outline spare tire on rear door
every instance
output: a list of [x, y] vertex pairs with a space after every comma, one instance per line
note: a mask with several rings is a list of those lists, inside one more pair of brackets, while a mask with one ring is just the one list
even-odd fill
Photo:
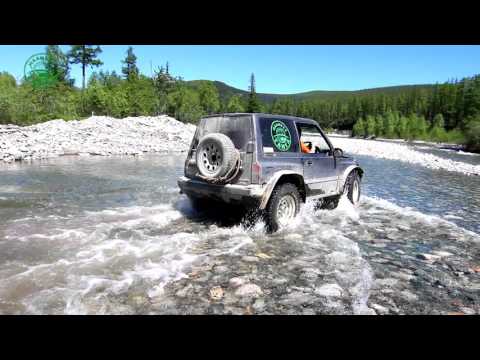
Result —
[[231, 175], [238, 165], [239, 157], [239, 153], [238, 151], [229, 137], [220, 133], [212, 133], [204, 136], [199, 142], [196, 152], [196, 159], [197, 167], [201, 176], [206, 180], [221, 180]]

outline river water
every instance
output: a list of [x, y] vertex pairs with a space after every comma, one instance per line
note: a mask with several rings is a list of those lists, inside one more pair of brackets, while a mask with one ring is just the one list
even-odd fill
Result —
[[[357, 156], [365, 170], [361, 207], [355, 209], [343, 198], [337, 210], [313, 210], [313, 204], [307, 202], [294, 224], [275, 234], [265, 234], [262, 222], [247, 226], [241, 222], [241, 214], [214, 209], [204, 212], [195, 212], [185, 196], [179, 194], [175, 179], [183, 173], [184, 155], [151, 155], [140, 157], [65, 157], [31, 163], [18, 163], [0, 166], [0, 313], [7, 314], [415, 314], [480, 313], [480, 181], [478, 177], [431, 169], [396, 161]], [[443, 156], [463, 156], [443, 151]]]

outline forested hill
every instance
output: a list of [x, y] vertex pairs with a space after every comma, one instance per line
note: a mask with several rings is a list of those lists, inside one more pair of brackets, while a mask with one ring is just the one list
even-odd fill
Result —
[[[374, 88], [351, 91], [337, 91], [319, 90], [290, 94], [257, 93], [257, 97], [264, 103], [271, 104], [277, 100], [283, 98], [291, 98], [297, 100], [338, 100], [354, 96], [371, 95], [397, 95], [410, 93], [413, 90], [430, 90], [435, 86], [432, 84], [421, 84], [417, 85], [405, 85], [385, 87]], [[235, 95], [248, 97], [249, 91], [236, 88], [228, 85], [221, 81], [199, 80], [194, 80], [185, 82], [193, 87], [198, 87], [203, 83], [213, 84], [217, 88], [219, 95], [222, 100], [226, 100]]]
[[[12, 74], [0, 71], [0, 124], [11, 124], [26, 125], [53, 119], [76, 119], [96, 115], [106, 115], [118, 118], [133, 116], [167, 114], [183, 122], [197, 123], [201, 117], [209, 114], [229, 112], [264, 112], [304, 117], [314, 119], [325, 129], [352, 130], [355, 135], [465, 143], [470, 150], [480, 152], [480, 74], [433, 85], [408, 85], [350, 91], [312, 91], [288, 95], [257, 93], [254, 73], [250, 75], [247, 91], [232, 87], [222, 82], [202, 80], [186, 81], [180, 76], [174, 76], [168, 63], [148, 75], [142, 74], [136, 64], [137, 60], [132, 47], [128, 47], [124, 59], [119, 59], [122, 65], [121, 74], [106, 70], [95, 70], [101, 63], [101, 47], [91, 45], [72, 45], [69, 52], [64, 54], [58, 45], [48, 45], [45, 50], [46, 55], [45, 66], [48, 71], [48, 78], [33, 74], [18, 81]], [[89, 69], [88, 76], [82, 75], [81, 88], [77, 87], [69, 74], [73, 67]]]

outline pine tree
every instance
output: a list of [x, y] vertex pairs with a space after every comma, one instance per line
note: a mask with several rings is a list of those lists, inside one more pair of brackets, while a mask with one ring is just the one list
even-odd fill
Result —
[[384, 135], [387, 138], [394, 138], [395, 136], [395, 118], [393, 113], [391, 112], [387, 112], [383, 119], [383, 123]]
[[365, 137], [366, 133], [365, 127], [365, 123], [362, 117], [354, 124], [352, 131], [352, 136], [359, 137]]
[[253, 113], [257, 112], [261, 112], [261, 105], [256, 93], [255, 77], [253, 73], [252, 72], [250, 79], [249, 93], [248, 98], [247, 107], [246, 111], [249, 112]]
[[97, 67], [104, 64], [98, 59], [98, 55], [102, 52], [101, 48], [98, 46], [94, 47], [91, 45], [72, 45], [70, 50], [67, 55], [69, 59], [69, 64], [81, 64], [82, 68], [82, 89], [84, 90], [85, 88], [86, 70], [88, 66], [93, 67]]
[[366, 128], [366, 136], [371, 136], [375, 134], [375, 127], [376, 129], [375, 123], [376, 125], [375, 119], [373, 116], [369, 115], [368, 117], [367, 115], [365, 130]]
[[442, 114], [436, 114], [433, 120], [433, 127], [435, 127], [444, 128], [445, 126], [444, 118]]
[[69, 77], [69, 65], [68, 56], [62, 52], [58, 45], [49, 45], [46, 47], [47, 61], [46, 67], [48, 71], [56, 80], [69, 85], [72, 85], [73, 81]]
[[138, 66], [137, 68], [136, 62], [137, 58], [133, 52], [133, 48], [130, 46], [127, 51], [127, 53], [126, 58], [121, 62], [126, 65], [122, 68], [122, 72], [125, 77], [128, 81], [132, 81], [138, 79], [139, 71]]
[[408, 119], [404, 116], [400, 116], [399, 121], [398, 119], [396, 131], [398, 137], [403, 139], [407, 139], [408, 137]]
[[232, 113], [240, 112], [244, 112], [245, 110], [240, 97], [239, 95], [233, 95], [229, 100], [227, 106], [227, 112]]
[[376, 137], [380, 137], [383, 136], [385, 131], [384, 132], [383, 116], [381, 115], [377, 115], [375, 118], [375, 135]]
[[215, 113], [219, 110], [220, 106], [219, 94], [217, 89], [213, 83], [207, 82], [202, 82], [198, 89], [199, 99], [203, 109], [206, 114], [211, 114]]

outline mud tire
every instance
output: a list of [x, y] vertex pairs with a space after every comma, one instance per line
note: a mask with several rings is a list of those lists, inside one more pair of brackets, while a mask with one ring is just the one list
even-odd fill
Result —
[[269, 233], [278, 231], [282, 225], [279, 216], [279, 210], [281, 203], [282, 199], [287, 198], [294, 206], [292, 219], [297, 215], [300, 209], [301, 197], [297, 187], [293, 184], [289, 183], [285, 183], [276, 187], [273, 192], [268, 202], [264, 216], [264, 220], [266, 225], [266, 229]]

